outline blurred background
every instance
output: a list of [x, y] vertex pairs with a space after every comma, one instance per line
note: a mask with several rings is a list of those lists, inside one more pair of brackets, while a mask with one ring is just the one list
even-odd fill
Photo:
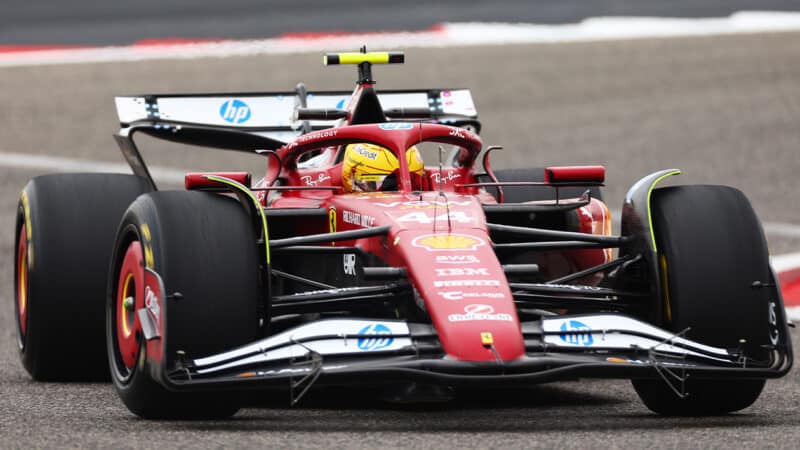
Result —
[[0, 44], [55, 45], [113, 45], [130, 44], [142, 40], [172, 38], [247, 39], [272, 37], [287, 33], [308, 32], [344, 32], [422, 30], [443, 22], [513, 22], [555, 24], [578, 22], [586, 18], [602, 16], [721, 17], [743, 10], [776, 11], [791, 11], [800, 8], [798, 0], [507, 0], [495, 1], [473, 0], [405, 1], [321, 0], [231, 0], [221, 1], [199, 0], [139, 0], [130, 2], [85, 0], [50, 1], [24, 0], [1, 0], [0, 5]]

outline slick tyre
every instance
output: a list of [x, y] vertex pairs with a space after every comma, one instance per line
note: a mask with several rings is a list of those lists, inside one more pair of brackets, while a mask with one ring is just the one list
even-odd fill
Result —
[[36, 381], [92, 381], [109, 379], [104, 334], [104, 303], [109, 267], [116, 229], [125, 210], [136, 197], [149, 190], [146, 182], [137, 176], [118, 174], [56, 174], [35, 177], [23, 189], [17, 210], [15, 234], [15, 311], [19, 353], [24, 367]]
[[[556, 197], [555, 189], [547, 187], [535, 186], [505, 186], [503, 189], [505, 203], [518, 203], [530, 201], [547, 200], [554, 200]], [[544, 168], [525, 168], [523, 169], [507, 169], [495, 170], [494, 173], [499, 182], [540, 182], [544, 181]], [[584, 188], [580, 187], [567, 187], [559, 189], [559, 198], [566, 198], [579, 197], [588, 189], [590, 189], [592, 197], [602, 201], [602, 193], [599, 187]], [[497, 189], [491, 187], [486, 190], [497, 198]], [[487, 175], [478, 180], [481, 182], [491, 182]]]
[[[772, 291], [768, 289], [753, 289], [752, 284], [757, 281], [768, 283], [771, 278], [767, 246], [760, 223], [744, 194], [733, 188], [721, 186], [678, 186], [658, 189], [653, 192], [651, 202], [654, 234], [656, 239], [663, 294], [662, 305], [663, 328], [679, 333], [687, 329], [686, 337], [699, 343], [733, 350], [741, 349], [751, 362], [765, 361], [768, 356], [766, 347], [776, 332], [770, 322], [770, 304]], [[764, 379], [705, 379], [689, 377], [685, 385], [685, 398], [678, 397], [662, 379], [633, 380], [633, 385], [646, 406], [654, 412], [667, 415], [716, 415], [738, 411], [751, 405], [759, 396], [765, 383]]]
[[[189, 360], [231, 349], [253, 341], [258, 337], [259, 265], [257, 238], [244, 208], [233, 198], [207, 193], [176, 191], [153, 193], [139, 197], [126, 212], [119, 227], [108, 285], [106, 317], [108, 355], [112, 378], [117, 392], [130, 411], [145, 419], [217, 419], [232, 416], [240, 407], [240, 399], [232, 392], [205, 392], [173, 391], [165, 388], [166, 372], [176, 369], [179, 351]], [[162, 278], [165, 290], [159, 300], [161, 337], [146, 342], [136, 311], [145, 307], [144, 280], [145, 267], [154, 271]], [[147, 354], [150, 343], [158, 346], [158, 352]]]

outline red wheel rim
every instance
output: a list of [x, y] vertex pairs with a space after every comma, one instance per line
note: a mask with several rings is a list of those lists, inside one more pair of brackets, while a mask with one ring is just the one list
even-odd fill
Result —
[[140, 325], [136, 316], [136, 311], [144, 306], [144, 289], [143, 254], [141, 245], [137, 240], [129, 245], [124, 257], [119, 274], [116, 301], [116, 321], [117, 341], [121, 359], [127, 369], [133, 369], [138, 355], [139, 343]]
[[28, 285], [28, 256], [27, 233], [26, 226], [24, 222], [20, 230], [17, 257], [17, 287], [16, 291], [17, 295], [17, 306], [20, 335], [24, 338], [27, 327]]

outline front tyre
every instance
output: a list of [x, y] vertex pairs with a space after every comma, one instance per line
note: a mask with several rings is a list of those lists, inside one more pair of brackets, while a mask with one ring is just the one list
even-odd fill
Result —
[[[743, 193], [733, 188], [722, 186], [677, 186], [658, 189], [652, 193], [651, 208], [664, 296], [662, 303], [663, 328], [679, 333], [688, 329], [686, 337], [700, 343], [730, 349], [741, 349], [752, 365], [767, 360], [771, 333], [769, 320], [771, 293], [770, 289], [752, 289], [753, 281], [767, 283], [772, 279], [766, 242], [758, 218]], [[684, 399], [677, 395], [660, 379], [632, 380], [636, 391], [647, 407], [655, 412], [666, 415], [713, 415], [730, 413], [750, 406], [759, 396], [765, 383], [764, 379], [702, 379], [689, 377], [686, 382]]]
[[[215, 419], [229, 417], [238, 411], [240, 403], [236, 393], [171, 391], [164, 387], [166, 374], [161, 371], [175, 369], [179, 351], [189, 359], [205, 356], [252, 342], [258, 337], [260, 288], [258, 247], [255, 233], [243, 207], [233, 198], [207, 193], [177, 191], [152, 193], [138, 198], [124, 215], [119, 228], [108, 288], [106, 329], [109, 363], [116, 390], [127, 407], [138, 416], [149, 419]], [[159, 300], [161, 337], [146, 342], [137, 312], [146, 308], [145, 267], [162, 276], [165, 290]]]

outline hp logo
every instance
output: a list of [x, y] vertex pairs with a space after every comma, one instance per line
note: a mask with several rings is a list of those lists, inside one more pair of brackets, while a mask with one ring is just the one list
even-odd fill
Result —
[[413, 124], [409, 123], [397, 122], [399, 123], [383, 123], [378, 126], [384, 130], [404, 130], [413, 128]]
[[220, 116], [226, 121], [235, 124], [241, 124], [250, 119], [251, 115], [250, 107], [243, 101], [236, 99], [231, 99], [222, 104], [219, 111]]
[[392, 344], [394, 339], [391, 335], [391, 330], [386, 326], [377, 322], [376, 324], [368, 325], [359, 331], [359, 335], [375, 335], [373, 336], [359, 338], [357, 344], [358, 348], [365, 351], [369, 351], [382, 349], [388, 347]]
[[[570, 320], [563, 323], [560, 328], [561, 332], [568, 332], [560, 335], [561, 340], [567, 344], [583, 346], [591, 346], [593, 343], [593, 337], [591, 333], [591, 328], [579, 321], [575, 320]], [[581, 331], [585, 331], [585, 333], [581, 333]]]

